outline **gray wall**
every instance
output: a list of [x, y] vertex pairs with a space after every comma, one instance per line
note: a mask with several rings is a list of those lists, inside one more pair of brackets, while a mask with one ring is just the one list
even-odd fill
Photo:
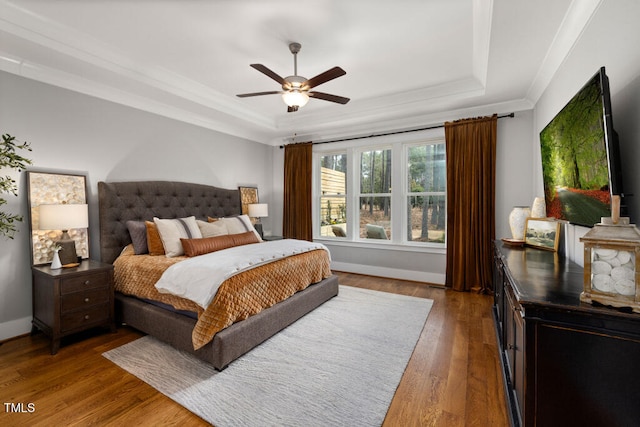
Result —
[[[607, 0], [602, 3], [595, 15], [535, 106], [534, 150], [534, 185], [538, 192], [542, 194], [542, 170], [539, 146], [539, 133], [573, 96], [596, 72], [601, 66], [605, 66], [610, 83], [614, 127], [619, 134], [625, 192], [637, 195], [627, 198], [632, 222], [637, 223], [640, 219], [640, 176], [637, 172], [637, 166], [640, 161], [640, 151], [638, 147], [640, 140], [640, 56], [637, 44], [640, 39], [640, 27], [637, 23], [637, 18], [640, 14], [640, 2], [628, 0]], [[569, 244], [568, 251], [571, 258], [582, 264], [583, 250], [579, 239], [589, 228], [569, 226], [568, 230]]]
[[[0, 72], [0, 131], [32, 143], [33, 152], [26, 155], [34, 160], [33, 170], [87, 174], [90, 210], [90, 256], [99, 259], [97, 182], [105, 180], [174, 180], [200, 183], [235, 189], [238, 185], [258, 186], [261, 200], [271, 204], [273, 147], [237, 138], [45, 84]], [[24, 222], [14, 240], [0, 238], [0, 340], [30, 331], [31, 309], [31, 284], [28, 228]], [[19, 198], [8, 195], [7, 210], [27, 216], [25, 174], [11, 174], [19, 183]], [[269, 218], [264, 218], [265, 228], [270, 229]]]
[[[498, 120], [496, 187], [496, 238], [511, 237], [508, 224], [508, 216], [513, 206], [520, 205], [531, 205], [535, 196], [532, 182], [533, 166], [531, 159], [533, 152], [531, 137], [533, 126], [533, 117], [532, 110], [516, 112], [515, 118], [503, 118]], [[332, 267], [337, 270], [439, 284], [444, 284], [446, 267], [446, 257], [444, 249], [417, 249], [395, 246], [393, 250], [370, 244], [337, 242], [329, 240], [321, 241], [330, 248], [332, 256]], [[472, 117], [489, 114], [486, 107], [468, 113], [467, 117]], [[280, 181], [276, 181], [274, 194], [280, 194]], [[277, 154], [274, 161], [281, 163], [282, 154]], [[405, 134], [408, 142], [412, 141], [410, 134]], [[452, 120], [463, 117], [451, 117]], [[361, 141], [357, 144], [366, 143]]]

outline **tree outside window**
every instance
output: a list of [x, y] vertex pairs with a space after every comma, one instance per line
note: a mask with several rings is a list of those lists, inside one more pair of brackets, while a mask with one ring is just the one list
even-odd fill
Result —
[[444, 248], [446, 235], [446, 155], [444, 138], [437, 137], [426, 140], [406, 142], [383, 143], [379, 145], [357, 146], [342, 148], [338, 151], [317, 152], [315, 174], [317, 182], [315, 198], [316, 214], [316, 237], [364, 243], [391, 243], [395, 245], [426, 246]]
[[360, 152], [360, 162], [359, 237], [369, 239], [381, 239], [386, 240], [391, 238], [391, 192], [392, 152], [390, 148], [385, 148]]
[[446, 179], [445, 146], [442, 142], [436, 144], [424, 144], [409, 146], [407, 150], [407, 180], [407, 241], [445, 243], [446, 209]]

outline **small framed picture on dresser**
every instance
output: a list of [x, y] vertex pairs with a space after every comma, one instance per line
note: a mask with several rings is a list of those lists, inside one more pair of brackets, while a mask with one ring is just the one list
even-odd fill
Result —
[[556, 220], [552, 218], [527, 218], [525, 226], [525, 244], [528, 246], [551, 251], [557, 251], [558, 247], [560, 230], [560, 223]]

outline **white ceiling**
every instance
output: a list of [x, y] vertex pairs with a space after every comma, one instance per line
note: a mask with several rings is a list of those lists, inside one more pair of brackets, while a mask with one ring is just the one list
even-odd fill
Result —
[[[422, 126], [465, 116], [465, 111], [510, 112], [532, 107], [598, 7], [601, 0], [347, 0], [128, 0], [0, 0], [0, 69], [9, 72], [245, 138], [276, 145], [295, 135], [319, 139], [343, 135]], [[298, 74], [310, 78], [334, 66], [341, 66], [348, 74], [317, 87], [319, 91], [352, 98], [347, 106], [314, 99], [296, 113], [289, 113], [278, 95], [238, 99], [237, 93], [279, 90], [279, 84], [248, 66], [252, 63], [263, 64], [283, 77], [293, 74], [293, 58], [287, 46], [293, 41], [303, 44], [298, 57]]]

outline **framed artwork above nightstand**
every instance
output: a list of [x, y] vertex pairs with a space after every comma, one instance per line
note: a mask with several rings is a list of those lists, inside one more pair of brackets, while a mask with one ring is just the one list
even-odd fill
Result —
[[[31, 254], [32, 264], [37, 265], [48, 264], [52, 262], [55, 245], [65, 235], [63, 230], [41, 228], [40, 205], [86, 205], [88, 199], [86, 185], [86, 176], [81, 174], [63, 174], [47, 172], [27, 171], [27, 177], [29, 212], [29, 226], [31, 238]], [[76, 255], [82, 259], [89, 259], [89, 230], [86, 224], [81, 228], [72, 228], [68, 230], [68, 236], [74, 241]]]

